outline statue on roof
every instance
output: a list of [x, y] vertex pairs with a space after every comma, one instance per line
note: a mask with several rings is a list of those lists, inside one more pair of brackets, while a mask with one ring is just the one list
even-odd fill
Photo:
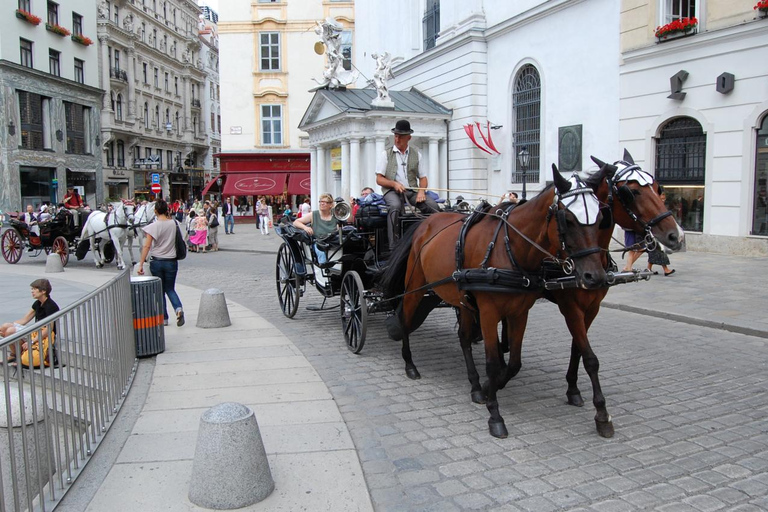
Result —
[[[323, 74], [323, 80], [313, 79], [322, 87], [336, 88], [345, 87], [354, 82], [357, 78], [357, 72], [352, 72], [344, 69], [344, 60], [341, 47], [341, 35], [344, 29], [334, 18], [328, 17], [322, 22], [316, 22], [315, 32], [320, 38], [320, 42], [324, 46], [327, 59], [327, 64]], [[319, 54], [323, 49], [318, 50], [318, 46], [316, 43], [316, 50]]]
[[372, 106], [385, 107], [394, 107], [394, 103], [389, 96], [389, 91], [387, 82], [390, 78], [394, 78], [391, 70], [393, 63], [401, 59], [397, 58], [393, 60], [388, 51], [382, 54], [374, 53], [370, 56], [376, 61], [376, 68], [373, 75], [373, 82], [377, 92], [377, 96], [372, 102]]

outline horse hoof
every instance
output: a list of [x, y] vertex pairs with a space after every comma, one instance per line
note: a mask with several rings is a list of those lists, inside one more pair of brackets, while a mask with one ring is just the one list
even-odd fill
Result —
[[568, 404], [574, 406], [581, 407], [585, 404], [584, 403], [582, 396], [579, 394], [575, 394], [571, 395], [567, 395], [567, 402]]
[[614, 427], [612, 422], [610, 419], [607, 421], [602, 421], [595, 419], [598, 434], [602, 437], [609, 438], [613, 437], [614, 433]]
[[102, 264], [98, 264], [95, 266], [99, 269], [103, 268], [104, 265]]
[[492, 436], [497, 438], [504, 439], [508, 437], [508, 432], [506, 427], [503, 421], [497, 422], [491, 422], [489, 419], [489, 431]]
[[485, 404], [486, 402], [486, 395], [481, 391], [472, 391], [471, 394], [471, 399], [473, 403], [480, 404]]
[[413, 380], [417, 380], [421, 378], [420, 374], [417, 369], [414, 367], [412, 368], [406, 368], [406, 374], [409, 379]]

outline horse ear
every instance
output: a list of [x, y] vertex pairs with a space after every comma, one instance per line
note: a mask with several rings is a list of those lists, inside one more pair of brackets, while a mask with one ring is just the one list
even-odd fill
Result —
[[556, 188], [559, 193], [562, 194], [569, 191], [571, 187], [571, 183], [563, 177], [558, 170], [556, 165], [554, 163], [552, 164], [554, 183]]
[[631, 155], [625, 147], [624, 151], [623, 160], [629, 164], [630, 165], [635, 165], [635, 161], [633, 159]]
[[607, 164], [594, 156], [591, 155], [590, 157], [595, 164], [601, 169]]

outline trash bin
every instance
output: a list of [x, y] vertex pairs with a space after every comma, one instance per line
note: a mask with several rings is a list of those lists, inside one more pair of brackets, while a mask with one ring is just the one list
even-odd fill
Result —
[[136, 347], [136, 357], [143, 357], [155, 355], [164, 352], [165, 348], [163, 309], [163, 296], [161, 278], [152, 276], [131, 277], [132, 305], [133, 319]]

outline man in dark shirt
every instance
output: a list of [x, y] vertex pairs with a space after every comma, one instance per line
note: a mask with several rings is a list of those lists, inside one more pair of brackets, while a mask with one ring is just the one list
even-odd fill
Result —
[[[33, 318], [37, 322], [59, 311], [59, 306], [49, 297], [52, 290], [50, 282], [46, 279], [39, 279], [34, 281], [30, 284], [32, 297], [36, 299], [32, 306], [31, 310], [21, 318], [13, 322], [7, 323], [0, 325], [0, 336], [6, 337], [11, 335], [24, 328]], [[12, 362], [16, 360], [15, 348], [15, 344], [9, 347], [10, 354], [7, 362]], [[40, 335], [44, 340], [48, 335], [48, 327], [46, 326], [41, 329]], [[28, 342], [24, 340], [21, 344], [22, 353], [29, 349]], [[53, 328], [53, 333], [56, 334], [56, 327], [54, 323]]]

